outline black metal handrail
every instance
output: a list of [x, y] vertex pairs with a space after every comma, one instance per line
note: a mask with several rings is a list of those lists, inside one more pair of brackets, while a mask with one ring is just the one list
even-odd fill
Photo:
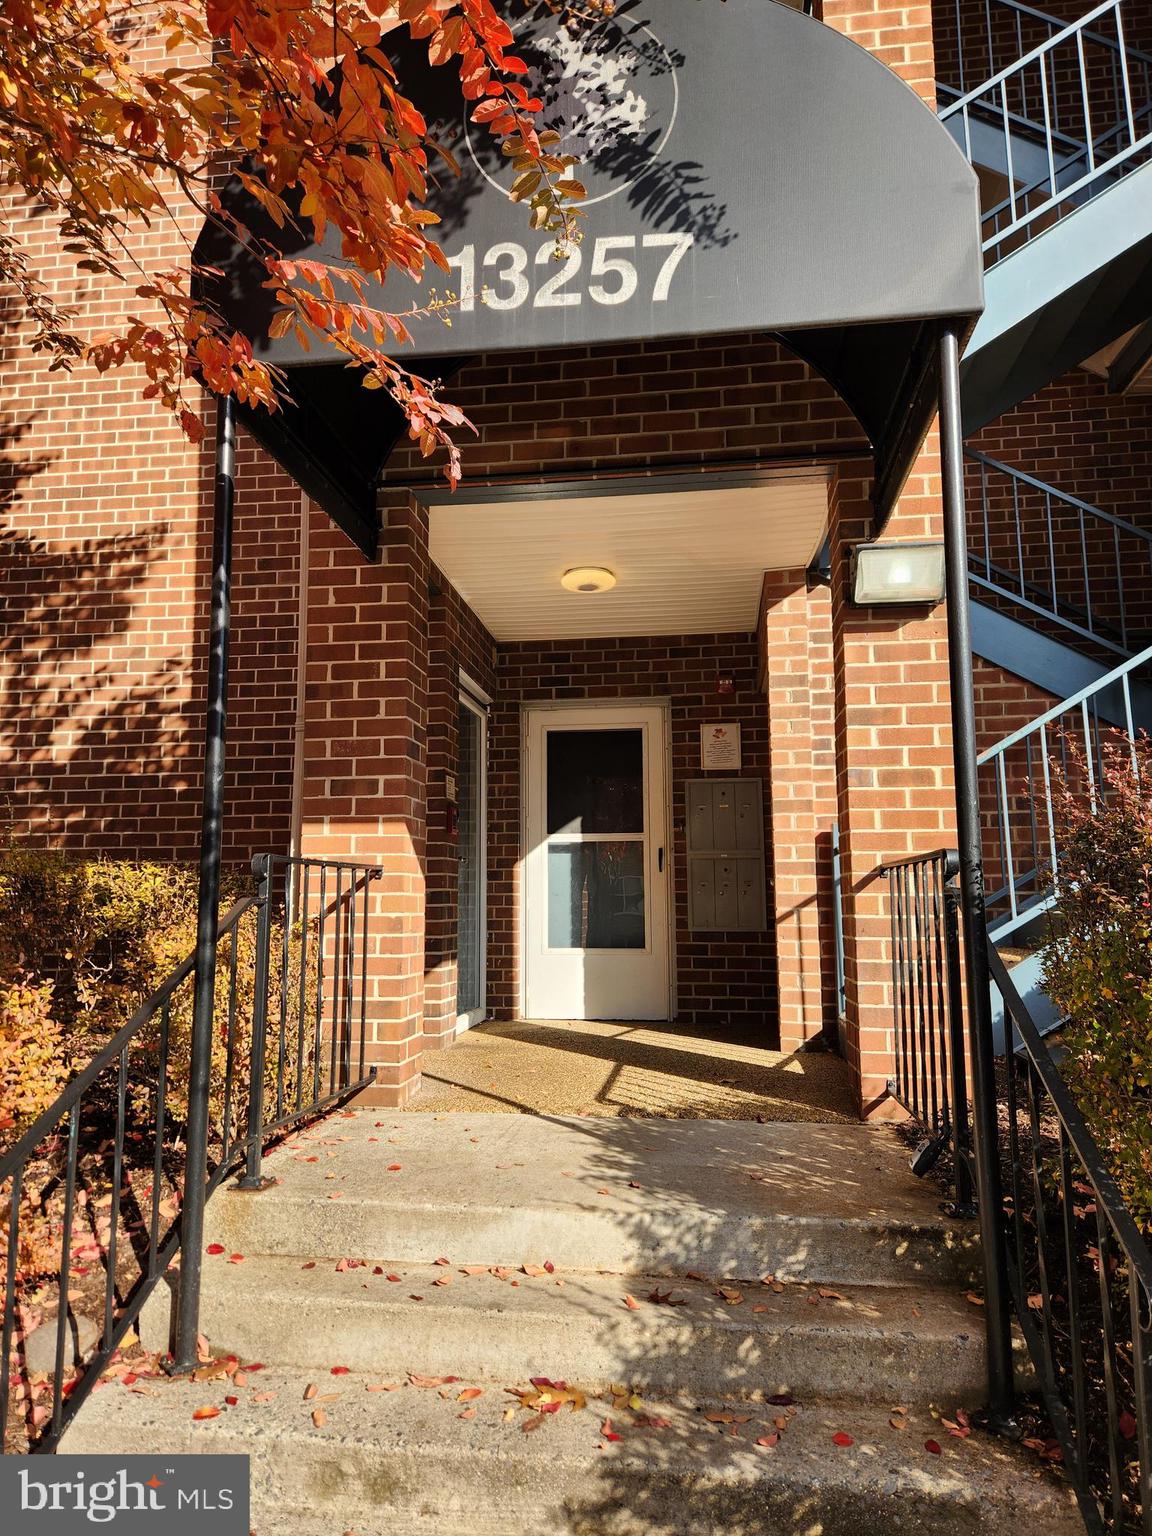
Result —
[[[366, 1087], [376, 1074], [367, 1064], [368, 885], [382, 873], [377, 867], [259, 855], [253, 862], [257, 890], [237, 901], [220, 921], [209, 1147], [204, 1168], [188, 1168], [181, 1136], [194, 956], [183, 961], [0, 1159], [0, 1233], [5, 1313], [0, 1341], [0, 1448], [51, 1451], [132, 1330], [148, 1297], [181, 1251], [180, 1197], [197, 1178], [209, 1194], [242, 1163], [248, 1187], [260, 1185], [260, 1160], [266, 1141], [289, 1123], [321, 1112]], [[43, 1404], [27, 1362], [22, 1275], [30, 1270], [55, 1299], [54, 1347]], [[103, 1271], [96, 1338], [85, 1339], [69, 1292], [88, 1266], [77, 1263], [74, 1240], [81, 1225], [87, 1230], [82, 1250]], [[201, 1254], [183, 1253], [178, 1306], [198, 1300]], [[15, 1445], [7, 1433], [14, 1381], [21, 1394], [25, 1433]], [[277, 958], [272, 953], [277, 918], [281, 932]]]
[[1004, 1063], [999, 1120], [1005, 1191], [1004, 1214], [1011, 1256], [1008, 1276], [1017, 1320], [1089, 1532], [1152, 1531], [1152, 1253], [1002, 959], [991, 949], [989, 965], [1019, 1043]]
[[929, 1143], [917, 1160], [917, 1170], [925, 1173], [949, 1146], [953, 1154], [956, 1209], [969, 1214], [972, 1207], [972, 1172], [961, 977], [958, 880], [960, 865], [957, 850], [939, 850], [886, 864], [879, 872], [888, 882], [889, 902], [895, 1074], [887, 1086], [891, 1095], [928, 1134]]

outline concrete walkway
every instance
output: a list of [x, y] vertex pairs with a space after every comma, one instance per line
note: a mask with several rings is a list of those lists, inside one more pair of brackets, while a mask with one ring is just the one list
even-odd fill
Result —
[[408, 1109], [418, 1112], [486, 1112], [778, 1121], [844, 1122], [856, 1119], [850, 1075], [844, 1062], [830, 1053], [783, 1053], [752, 1044], [730, 1032], [707, 1033], [673, 1025], [580, 1021], [484, 1024], [469, 1031], [447, 1049], [425, 1057], [422, 1087]]

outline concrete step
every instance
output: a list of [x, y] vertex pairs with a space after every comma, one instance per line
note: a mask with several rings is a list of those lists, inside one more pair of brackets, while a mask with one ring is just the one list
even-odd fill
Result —
[[[719, 1295], [716, 1281], [680, 1281], [578, 1272], [466, 1274], [457, 1266], [368, 1266], [336, 1271], [330, 1258], [305, 1269], [299, 1259], [259, 1257], [235, 1265], [222, 1256], [207, 1259], [200, 1326], [218, 1352], [321, 1370], [343, 1362], [401, 1377], [410, 1372], [461, 1375], [503, 1384], [544, 1374], [600, 1387], [626, 1380], [654, 1390], [739, 1395], [756, 1391], [929, 1401], [946, 1391], [958, 1400], [978, 1400], [984, 1384], [984, 1315], [958, 1292], [920, 1287], [846, 1288], [787, 1285], [780, 1292], [759, 1283]], [[145, 1312], [140, 1329], [146, 1348], [167, 1349], [169, 1339], [168, 1292], [159, 1290]], [[671, 1301], [648, 1300], [654, 1292]]]
[[[241, 1388], [222, 1382], [150, 1382], [148, 1395], [111, 1386], [96, 1393], [65, 1438], [67, 1452], [121, 1454], [130, 1451], [244, 1453], [252, 1458], [255, 1536], [340, 1536], [351, 1528], [359, 1536], [493, 1536], [530, 1531], [556, 1536], [758, 1536], [766, 1531], [819, 1532], [823, 1536], [890, 1536], [893, 1530], [925, 1536], [997, 1536], [1014, 1529], [1043, 1531], [1046, 1536], [1081, 1536], [1082, 1527], [1065, 1485], [1026, 1453], [976, 1434], [959, 1441], [924, 1411], [910, 1410], [903, 1429], [892, 1427], [889, 1406], [799, 1402], [775, 1448], [757, 1446], [786, 1406], [730, 1405], [726, 1411], [749, 1422], [708, 1422], [709, 1404], [642, 1402], [640, 1415], [591, 1398], [583, 1409], [544, 1416], [532, 1434], [520, 1428], [529, 1415], [505, 1393], [486, 1387], [469, 1420], [458, 1397], [465, 1383], [370, 1393], [359, 1373], [338, 1377], [268, 1368]], [[218, 1418], [194, 1423], [192, 1413], [200, 1405], [222, 1406]], [[305, 1397], [311, 1382], [334, 1402]], [[604, 1417], [620, 1440], [604, 1439]], [[257, 1404], [256, 1391], [276, 1398]]]
[[353, 1256], [420, 1265], [447, 1253], [457, 1263], [509, 1266], [550, 1261], [563, 1270], [585, 1269], [651, 1276], [681, 1276], [692, 1271], [753, 1281], [768, 1270], [784, 1279], [835, 1284], [968, 1283], [978, 1266], [974, 1225], [941, 1214], [939, 1189], [912, 1177], [901, 1140], [886, 1127], [516, 1116], [377, 1116], [362, 1112], [328, 1122], [283, 1146], [267, 1159], [267, 1172], [282, 1182], [259, 1195], [222, 1189], [209, 1204], [207, 1239], [231, 1251], [322, 1259]]

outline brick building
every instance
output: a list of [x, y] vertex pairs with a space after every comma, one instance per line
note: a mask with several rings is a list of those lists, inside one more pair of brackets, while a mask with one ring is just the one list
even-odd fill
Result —
[[[888, 1114], [897, 1026], [884, 863], [957, 842], [946, 605], [854, 602], [851, 555], [861, 544], [939, 544], [944, 527], [938, 434], [916, 412], [933, 369], [912, 346], [894, 371], [877, 327], [860, 355], [821, 348], [830, 314], [772, 315], [750, 287], [721, 324], [701, 283], [675, 290], [677, 256], [738, 252], [745, 209], [710, 193], [686, 100], [695, 62], [661, 43], [650, 95], [659, 146], [639, 172], [604, 166], [583, 268], [527, 268], [518, 224], [498, 251], [452, 231], [463, 303], [505, 331], [498, 345], [469, 346], [467, 325], [432, 350], [477, 432], [455, 497], [407, 444], [342, 396], [303, 389], [287, 428], [249, 421], [238, 459], [226, 857], [242, 863], [260, 850], [382, 864], [383, 896], [370, 959], [372, 1052], [384, 1100], [403, 1104], [418, 1086], [424, 1057], [482, 1018], [595, 1017], [676, 1020], [704, 1036], [722, 1024], [789, 1051], [836, 1040], [853, 1068], [861, 1114]], [[814, 15], [781, 18], [781, 40], [833, 30], [848, 85], [883, 66], [901, 149], [858, 135], [884, 223], [916, 145], [933, 146], [956, 206], [981, 200], [988, 303], [964, 358], [965, 476], [973, 589], [976, 724], [982, 751], [1147, 645], [1150, 535], [1149, 248], [1152, 8], [1142, 0], [1099, 6], [1090, 27], [1068, 0], [1049, 19], [1014, 3], [888, 9], [878, 0], [817, 0]], [[47, 375], [10, 315], [5, 362], [4, 808], [13, 838], [88, 852], [190, 858], [197, 849], [213, 467], [126, 378]], [[794, 143], [735, 171], [765, 199], [827, 214], [842, 104], [815, 73], [794, 81]], [[45, 237], [36, 255], [95, 334], [121, 302]], [[943, 268], [926, 202], [892, 236], [912, 276]], [[605, 330], [638, 285], [666, 279], [675, 321]], [[371, 459], [372, 529], [353, 540], [350, 484]], [[774, 235], [800, 269], [822, 246], [799, 216]], [[1002, 862], [1000, 808], [994, 787], [983, 803], [989, 868]], [[975, 313], [945, 306], [872, 313], [883, 322]], [[851, 254], [866, 233], [847, 220], [834, 243]], [[585, 338], [573, 316], [592, 311], [595, 287], [601, 330]], [[501, 201], [478, 160], [476, 202]], [[867, 392], [893, 373], [882, 420]], [[774, 245], [762, 252], [764, 288], [776, 281]]]

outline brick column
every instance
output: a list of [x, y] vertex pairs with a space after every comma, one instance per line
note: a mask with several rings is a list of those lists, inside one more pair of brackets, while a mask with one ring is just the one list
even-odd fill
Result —
[[380, 863], [384, 878], [374, 885], [369, 939], [368, 1058], [379, 1070], [375, 1101], [395, 1105], [405, 1103], [419, 1082], [424, 1003], [428, 597], [429, 568], [426, 513], [404, 495], [384, 505], [380, 560], [372, 565], [320, 514], [313, 515], [307, 646], [306, 722], [302, 795], [302, 852], [309, 856]]
[[[871, 464], [862, 461], [843, 465], [834, 479], [831, 498], [832, 618], [836, 712], [837, 791], [842, 843], [846, 969], [847, 1050], [859, 1080], [862, 1114], [893, 1112], [883, 1088], [893, 1069], [893, 1008], [890, 967], [890, 935], [886, 883], [876, 872], [883, 862], [956, 844], [945, 612], [944, 606], [855, 609], [848, 600], [848, 558], [851, 545], [872, 537]], [[883, 534], [886, 540], [940, 538], [942, 530], [938, 455], [933, 433], [917, 463], [905, 491]]]
[[836, 1023], [835, 944], [832, 914], [831, 835], [836, 816], [835, 756], [833, 735], [832, 642], [829, 591], [821, 586], [809, 591], [805, 571], [773, 571], [765, 574], [761, 607], [762, 685], [768, 700], [770, 772], [772, 894], [776, 939], [780, 1049], [794, 1051]]

